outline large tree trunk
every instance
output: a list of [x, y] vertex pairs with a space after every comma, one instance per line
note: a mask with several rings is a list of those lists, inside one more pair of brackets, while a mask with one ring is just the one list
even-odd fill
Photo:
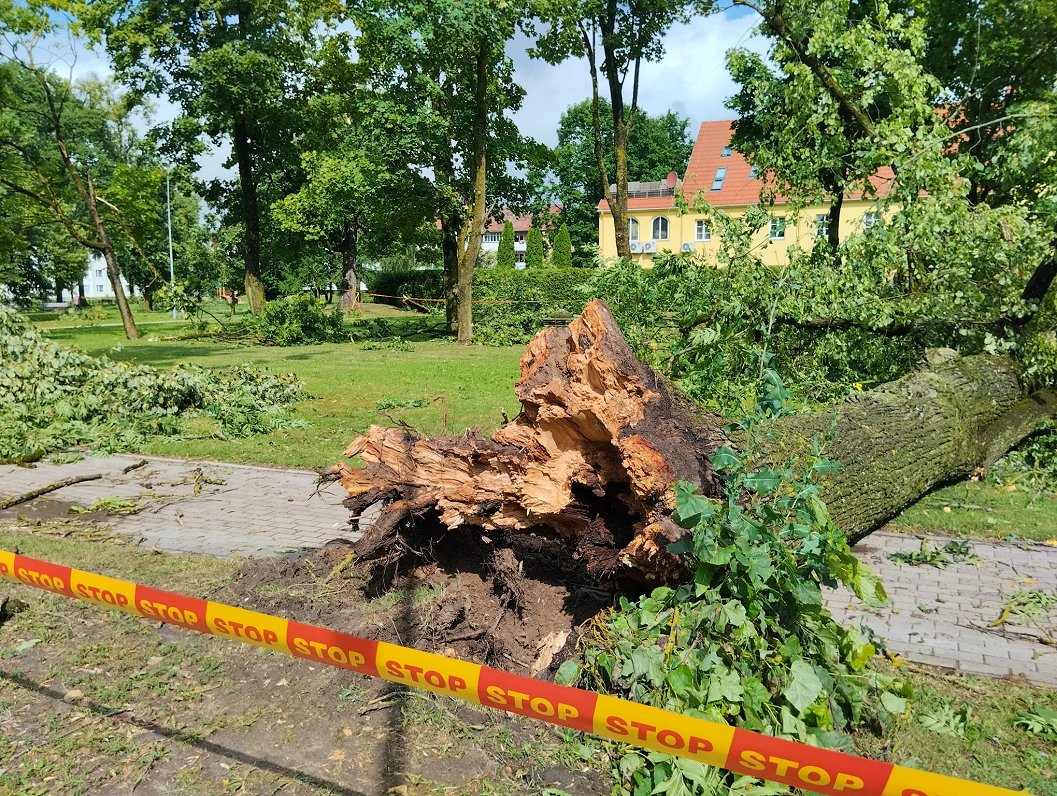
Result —
[[[358, 271], [358, 245], [359, 223], [358, 219], [347, 219], [345, 223], [345, 233], [341, 248], [342, 262], [342, 274], [341, 278], [339, 306], [342, 311], [355, 311], [360, 300], [359, 278]], [[327, 290], [329, 304], [329, 289]]]
[[[707, 496], [719, 497], [723, 491], [708, 459], [718, 446], [729, 443], [722, 430], [726, 422], [694, 407], [633, 355], [604, 302], [594, 300], [568, 327], [547, 329], [535, 336], [523, 356], [516, 392], [523, 406], [520, 415], [487, 439], [474, 429], [459, 437], [422, 438], [402, 429], [375, 427], [354, 441], [344, 455], [362, 459], [364, 467], [337, 464], [325, 474], [340, 481], [350, 496], [345, 503], [357, 517], [374, 505], [382, 507], [356, 548], [359, 558], [385, 566], [436, 541], [444, 532], [469, 525], [490, 536], [529, 532], [558, 536], [596, 577], [621, 576], [648, 583], [675, 581], [686, 573], [666, 546], [684, 533], [669, 519], [674, 503], [671, 487], [677, 479], [696, 483]], [[1028, 398], [1013, 361], [1000, 357], [980, 356], [961, 359], [956, 356], [837, 406], [836, 435], [825, 451], [845, 467], [831, 478], [823, 493], [837, 522], [860, 538], [935, 485], [991, 463], [1057, 408], [1057, 396], [1045, 391]], [[833, 410], [793, 416], [775, 422], [759, 454], [772, 462], [810, 453], [815, 435], [825, 436], [833, 425]]]
[[847, 532], [852, 543], [859, 541], [937, 485], [967, 477], [991, 465], [1015, 444], [1030, 434], [1042, 419], [1057, 413], [1057, 395], [1048, 390], [1027, 395], [1017, 364], [1007, 357], [980, 355], [962, 358], [950, 351], [950, 358], [868, 392], [855, 394], [833, 408], [780, 418], [761, 444], [761, 457], [774, 463], [808, 451], [812, 439], [834, 435], [823, 447], [825, 457], [840, 462], [843, 469], [827, 476], [821, 495], [837, 525]]

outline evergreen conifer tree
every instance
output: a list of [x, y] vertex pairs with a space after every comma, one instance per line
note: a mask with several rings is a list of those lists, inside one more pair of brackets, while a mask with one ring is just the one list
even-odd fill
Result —
[[572, 268], [572, 255], [571, 240], [569, 232], [565, 224], [562, 224], [553, 242], [552, 248], [551, 263], [554, 268]]
[[542, 233], [538, 228], [533, 227], [528, 231], [526, 241], [526, 268], [539, 268], [543, 266], [544, 262], [544, 245]]
[[496, 263], [496, 269], [501, 270], [514, 270], [516, 259], [515, 253], [513, 224], [509, 221], [505, 221], [502, 235], [499, 244]]

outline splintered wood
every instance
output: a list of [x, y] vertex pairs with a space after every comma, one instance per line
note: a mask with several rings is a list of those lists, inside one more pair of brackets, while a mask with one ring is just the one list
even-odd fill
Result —
[[532, 531], [559, 536], [596, 576], [622, 575], [646, 581], [668, 581], [680, 567], [665, 547], [684, 533], [668, 517], [674, 508], [671, 487], [679, 479], [696, 483], [706, 494], [718, 496], [721, 489], [707, 457], [726, 441], [716, 421], [696, 415], [664, 385], [654, 372], [634, 356], [604, 301], [593, 301], [568, 327], [544, 329], [530, 343], [521, 359], [521, 374], [515, 390], [523, 408], [518, 417], [487, 438], [474, 428], [459, 437], [420, 437], [402, 428], [375, 427], [352, 442], [344, 455], [362, 459], [364, 467], [337, 464], [324, 474], [339, 480], [350, 496], [345, 503], [357, 515], [376, 503], [384, 506], [355, 548], [360, 559], [395, 559], [423, 541], [427, 533], [440, 544], [436, 530], [473, 527], [488, 535]]

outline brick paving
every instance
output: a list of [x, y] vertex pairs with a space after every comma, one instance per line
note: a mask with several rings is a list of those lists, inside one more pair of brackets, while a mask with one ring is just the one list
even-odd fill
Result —
[[[122, 455], [116, 455], [60, 465], [43, 462], [32, 469], [0, 465], [0, 498], [13, 496], [76, 474], [105, 473], [105, 478], [72, 486], [0, 513], [0, 522], [24, 514], [63, 517], [70, 505], [88, 506], [101, 497], [137, 498], [148, 504], [139, 514], [98, 518], [115, 533], [129, 535], [150, 549], [224, 556], [265, 556], [318, 547], [335, 538], [355, 539], [359, 536], [348, 524], [349, 512], [340, 504], [345, 492], [334, 483], [317, 492], [314, 472]], [[892, 602], [885, 609], [868, 609], [844, 589], [827, 592], [826, 604], [839, 620], [854, 627], [864, 623], [886, 642], [889, 649], [911, 661], [940, 666], [968, 674], [995, 676], [1018, 675], [1038, 684], [1057, 686], [1057, 649], [1020, 634], [1033, 628], [1007, 625], [1010, 635], [1002, 635], [987, 626], [1000, 615], [1005, 596], [1016, 589], [1057, 590], [1057, 547], [972, 542], [973, 552], [982, 559], [978, 564], [953, 564], [944, 569], [898, 564], [888, 554], [918, 547], [918, 538], [879, 531], [855, 547], [855, 552], [882, 577]], [[194, 495], [193, 472], [197, 467], [211, 483], [201, 483], [201, 494]], [[124, 476], [120, 470], [145, 458], [149, 464]], [[1048, 624], [1057, 625], [1056, 611]]]
[[[190, 552], [221, 556], [267, 556], [304, 548], [317, 548], [334, 538], [357, 538], [348, 525], [349, 511], [340, 505], [345, 493], [337, 483], [316, 491], [317, 475], [309, 471], [262, 468], [213, 462], [198, 462], [127, 455], [113, 455], [61, 465], [43, 462], [32, 468], [0, 465], [0, 498], [11, 497], [74, 475], [105, 473], [105, 478], [69, 486], [31, 502], [0, 512], [0, 520], [13, 519], [20, 514], [32, 514], [43, 505], [45, 515], [64, 515], [69, 505], [91, 506], [97, 499], [111, 497], [145, 501], [146, 507], [137, 514], [108, 516], [101, 519], [115, 533], [132, 536], [147, 548], [170, 552]], [[201, 493], [195, 496], [193, 472], [198, 467], [208, 481], [201, 483]], [[148, 464], [123, 476], [122, 469], [146, 457]]]
[[[917, 537], [878, 531], [853, 548], [857, 555], [880, 575], [890, 596], [890, 605], [882, 610], [866, 608], [846, 588], [827, 593], [826, 603], [837, 619], [851, 626], [866, 625], [886, 641], [888, 649], [911, 661], [944, 667], [967, 674], [995, 676], [1018, 675], [1038, 684], [1057, 686], [1057, 648], [1032, 639], [1044, 634], [1029, 624], [1018, 624], [1013, 617], [1001, 628], [987, 627], [1000, 616], [1006, 595], [1019, 589], [1038, 589], [1050, 592], [1057, 591], [1057, 548], [1039, 544], [971, 542], [972, 552], [982, 559], [977, 563], [952, 564], [943, 569], [927, 566], [910, 566], [890, 560], [889, 553], [917, 549], [920, 543]], [[1057, 611], [1043, 625], [1052, 637], [1057, 634]], [[947, 539], [939, 536], [932, 540], [933, 547], [941, 547]]]

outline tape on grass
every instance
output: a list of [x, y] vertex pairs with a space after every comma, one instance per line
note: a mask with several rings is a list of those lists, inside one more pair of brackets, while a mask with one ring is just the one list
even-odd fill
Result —
[[0, 578], [206, 634], [218, 636], [532, 718], [736, 772], [831, 796], [1007, 796], [1014, 791], [894, 765], [756, 733], [591, 692], [506, 673], [469, 662], [363, 638], [215, 602], [198, 599], [22, 556], [0, 549]]

